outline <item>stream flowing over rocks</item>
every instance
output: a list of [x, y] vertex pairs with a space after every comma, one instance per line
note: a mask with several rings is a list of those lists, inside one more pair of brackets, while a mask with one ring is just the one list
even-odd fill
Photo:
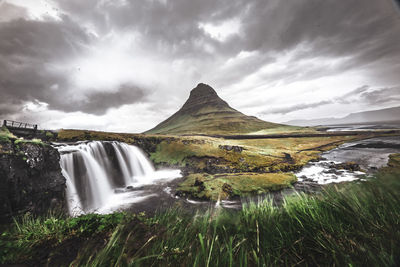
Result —
[[395, 136], [391, 137], [379, 137], [346, 143], [332, 150], [322, 153], [322, 160], [308, 163], [303, 169], [296, 173], [299, 182], [311, 182], [321, 184], [337, 183], [358, 180], [370, 176], [380, 168], [387, 165], [390, 153], [400, 153], [400, 137]]
[[[179, 169], [154, 170], [153, 163], [146, 157], [146, 152], [135, 146], [115, 141], [89, 141], [66, 144], [60, 143], [51, 145], [22, 142], [17, 145], [13, 142], [2, 144], [0, 156], [0, 196], [1, 200], [0, 211], [1, 219], [27, 212], [38, 214], [44, 214], [52, 209], [63, 210], [73, 216], [88, 213], [109, 213], [121, 209], [135, 212], [144, 211], [151, 212], [177, 205], [189, 210], [206, 209], [213, 206], [231, 209], [241, 209], [243, 204], [250, 200], [257, 202], [271, 197], [277, 205], [282, 202], [284, 196], [297, 192], [316, 193], [326, 184], [352, 181], [365, 179], [387, 164], [389, 154], [400, 152], [400, 137], [381, 137], [347, 143], [322, 154], [322, 161], [311, 162], [295, 173], [299, 180], [293, 187], [248, 198], [237, 198], [215, 202], [194, 200], [176, 196], [176, 188], [183, 179]], [[220, 149], [241, 152], [243, 148], [232, 146], [221, 146]]]

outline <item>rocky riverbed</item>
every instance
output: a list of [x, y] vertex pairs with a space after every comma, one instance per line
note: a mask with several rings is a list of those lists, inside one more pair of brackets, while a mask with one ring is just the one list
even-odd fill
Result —
[[337, 183], [362, 179], [371, 175], [388, 163], [389, 155], [400, 152], [400, 137], [395, 136], [389, 137], [380, 137], [347, 143], [327, 152], [322, 153], [322, 160], [317, 162], [311, 162], [305, 166], [302, 170], [296, 173], [297, 177], [299, 178], [299, 182], [314, 182], [318, 184], [322, 184]]

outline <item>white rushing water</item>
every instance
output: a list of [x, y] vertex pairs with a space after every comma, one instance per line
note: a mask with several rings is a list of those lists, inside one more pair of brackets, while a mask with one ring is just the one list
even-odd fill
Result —
[[322, 161], [318, 162], [313, 162], [308, 164], [301, 170], [295, 173], [299, 182], [306, 181], [314, 182], [320, 184], [326, 184], [335, 183], [348, 182], [358, 180], [363, 178], [366, 173], [361, 171], [351, 171], [343, 169], [331, 169], [329, 166], [331, 163], [338, 164], [342, 162]]
[[140, 190], [141, 186], [169, 180], [181, 177], [180, 170], [166, 170], [156, 171], [151, 163], [140, 149], [134, 146], [119, 142], [107, 142], [94, 141], [86, 143], [80, 143], [72, 145], [62, 145], [57, 147], [61, 155], [60, 165], [67, 184], [66, 193], [68, 201], [69, 211], [71, 215], [76, 215], [93, 212], [106, 213], [133, 203], [142, 201], [147, 198], [157, 196], [156, 194], [142, 194], [145, 192]]
[[[387, 137], [379, 137], [356, 141], [343, 144], [336, 148], [326, 152], [322, 153], [322, 157], [326, 159], [316, 162], [311, 162], [299, 171], [295, 173], [298, 178], [298, 181], [305, 181], [314, 182], [320, 184], [339, 183], [359, 180], [369, 176], [378, 169], [387, 165], [390, 153], [399, 153], [400, 137], [396, 136], [389, 136]], [[354, 171], [342, 169], [336, 169], [331, 165], [343, 163], [345, 162], [354, 162], [360, 166], [362, 171]]]

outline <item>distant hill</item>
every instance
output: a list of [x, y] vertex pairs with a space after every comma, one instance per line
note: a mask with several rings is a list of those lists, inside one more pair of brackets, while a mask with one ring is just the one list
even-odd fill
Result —
[[188, 99], [182, 107], [173, 115], [153, 128], [145, 133], [150, 134], [171, 134], [175, 135], [192, 134], [245, 134], [275, 128], [286, 127], [283, 125], [264, 121], [252, 116], [248, 116], [230, 107], [227, 102], [221, 99], [213, 88], [206, 84], [200, 83], [191, 91]]
[[292, 120], [285, 123], [290, 125], [303, 126], [329, 125], [342, 124], [357, 124], [366, 123], [389, 122], [400, 122], [400, 107], [393, 107], [391, 108], [387, 108], [378, 110], [374, 110], [362, 112], [352, 113], [342, 118], [325, 118], [305, 120]]

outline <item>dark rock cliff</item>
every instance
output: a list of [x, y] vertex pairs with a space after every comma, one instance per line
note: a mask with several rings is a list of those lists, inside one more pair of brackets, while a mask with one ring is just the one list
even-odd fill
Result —
[[48, 145], [41, 143], [22, 142], [15, 144], [14, 139], [7, 142], [0, 143], [0, 220], [6, 220], [6, 219], [26, 212], [30, 212], [34, 214], [44, 214], [50, 210], [56, 210], [65, 211], [66, 204], [65, 201], [65, 179], [62, 175], [59, 163], [60, 156], [57, 150]]

